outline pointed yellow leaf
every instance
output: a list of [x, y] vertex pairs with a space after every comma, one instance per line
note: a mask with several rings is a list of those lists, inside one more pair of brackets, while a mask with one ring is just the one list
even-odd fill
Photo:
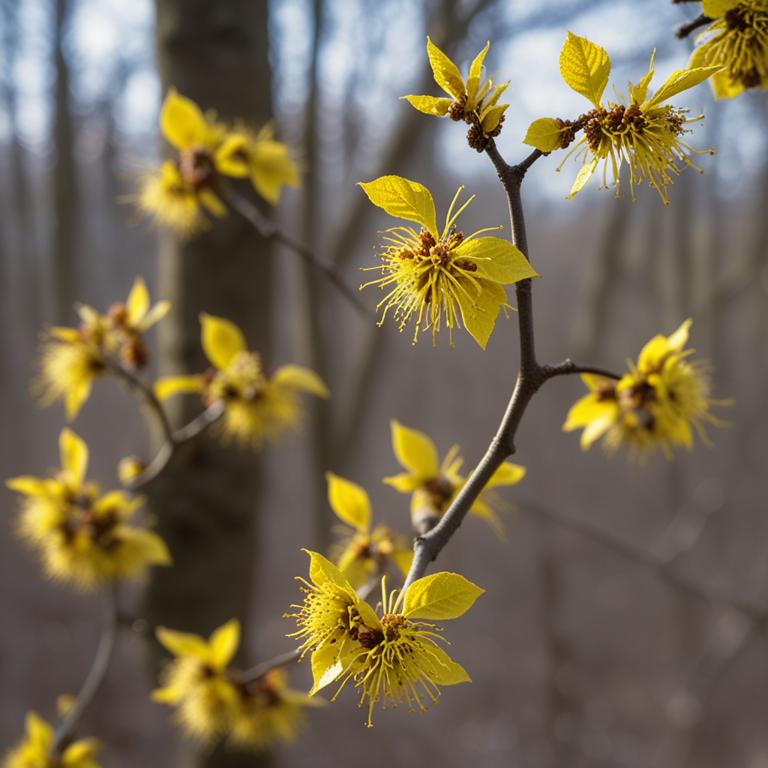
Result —
[[43, 748], [47, 753], [54, 736], [53, 728], [49, 724], [33, 711], [29, 711], [26, 717], [26, 730], [29, 741], [36, 746]]
[[485, 591], [459, 574], [448, 572], [440, 572], [416, 580], [409, 587], [404, 597], [403, 614], [410, 618], [443, 620], [457, 618], [464, 614]]
[[65, 395], [65, 410], [68, 422], [74, 420], [84, 404], [88, 399], [92, 389], [92, 380], [89, 378], [83, 378], [78, 381], [68, 388]]
[[342, 664], [338, 657], [339, 650], [337, 645], [332, 645], [328, 643], [324, 643], [316, 650], [311, 654], [311, 664], [313, 679], [313, 685], [308, 694], [312, 696], [335, 680], [340, 676], [344, 669]]
[[482, 75], [484, 61], [490, 46], [490, 41], [487, 41], [485, 46], [477, 55], [471, 64], [466, 85], [467, 99], [467, 108], [471, 110], [475, 108], [476, 104], [476, 98]]
[[209, 659], [209, 646], [203, 638], [196, 634], [180, 632], [163, 627], [158, 627], [156, 631], [156, 635], [159, 642], [169, 651], [178, 657], [190, 656], [207, 663]]
[[131, 528], [125, 527], [120, 534], [121, 541], [130, 546], [147, 565], [168, 566], [172, 564], [171, 556], [165, 543], [160, 536], [150, 531], [138, 528]]
[[95, 764], [92, 759], [97, 755], [99, 748], [99, 743], [95, 738], [90, 738], [77, 741], [69, 745], [64, 751], [62, 755], [62, 765], [66, 768], [92, 768]]
[[129, 294], [126, 306], [128, 316], [128, 320], [131, 325], [136, 326], [146, 314], [149, 308], [150, 302], [149, 293], [143, 278], [137, 277]]
[[215, 630], [212, 634], [209, 641], [211, 663], [215, 669], [222, 670], [226, 668], [236, 652], [240, 642], [240, 622], [236, 619], [232, 619]]
[[455, 99], [458, 99], [464, 95], [465, 91], [464, 82], [459, 70], [453, 61], [430, 40], [429, 36], [427, 39], [427, 53], [436, 83], [446, 92]]
[[338, 518], [361, 533], [366, 533], [370, 530], [371, 516], [371, 507], [368, 495], [363, 488], [356, 484], [329, 472], [326, 475], [328, 490], [328, 497], [330, 505]]
[[482, 278], [478, 280], [480, 292], [474, 299], [461, 293], [458, 297], [458, 301], [463, 323], [467, 331], [484, 351], [495, 326], [500, 309], [507, 299], [505, 289], [497, 282]]
[[424, 478], [421, 475], [409, 473], [401, 473], [396, 475], [383, 478], [383, 482], [388, 485], [403, 493], [411, 493], [421, 486]]
[[531, 123], [522, 142], [543, 152], [548, 153], [560, 148], [562, 144], [563, 130], [559, 120], [552, 118], [540, 118]]
[[85, 479], [89, 457], [88, 448], [85, 442], [69, 429], [64, 429], [60, 434], [59, 442], [61, 466], [68, 474], [71, 481], [77, 486], [82, 485]]
[[455, 251], [456, 256], [471, 261], [477, 265], [477, 276], [505, 285], [514, 283], [524, 279], [529, 279], [539, 277], [520, 250], [508, 240], [501, 238], [490, 236], [469, 239], [461, 244]]
[[326, 398], [330, 396], [329, 391], [322, 379], [315, 373], [309, 369], [295, 365], [286, 365], [277, 370], [274, 375], [273, 380], [275, 383], [288, 388], [306, 392], [321, 397]]
[[690, 70], [679, 70], [671, 74], [655, 94], [646, 102], [645, 107], [658, 106], [676, 94], [694, 87], [707, 79], [723, 68], [719, 66], [712, 67], [702, 67]]
[[493, 474], [486, 485], [487, 489], [499, 486], [515, 485], [523, 479], [526, 473], [526, 468], [511, 462], [505, 461]]
[[568, 196], [568, 199], [572, 199], [586, 184], [594, 173], [598, 163], [598, 158], [595, 158], [581, 167], [574, 181]]
[[420, 431], [403, 426], [396, 420], [390, 421], [393, 450], [400, 464], [414, 475], [424, 478], [432, 478], [437, 476], [439, 472], [439, 464], [437, 451], [433, 442], [427, 435]]
[[201, 393], [203, 386], [203, 377], [200, 375], [191, 375], [187, 376], [178, 376], [164, 377], [156, 381], [153, 387], [154, 393], [159, 400], [163, 401], [177, 394], [184, 393]]
[[19, 476], [6, 480], [6, 485], [9, 489], [27, 496], [42, 496], [47, 495], [49, 487], [47, 480], [31, 476]]
[[434, 97], [426, 95], [406, 95], [399, 98], [407, 100], [409, 104], [422, 113], [435, 116], [445, 116], [453, 100], [446, 97]]
[[202, 313], [200, 317], [202, 326], [202, 346], [206, 356], [213, 366], [220, 370], [224, 370], [236, 354], [247, 350], [246, 342], [241, 330], [233, 323], [225, 319]]
[[744, 0], [702, 0], [702, 10], [703, 14], [713, 19], [721, 17], [741, 3]]
[[459, 684], [472, 681], [469, 676], [462, 666], [452, 660], [445, 651], [440, 646], [431, 647], [429, 654], [432, 658], [431, 659], [429, 678], [433, 683], [443, 686]]
[[481, 120], [481, 126], [484, 133], [489, 134], [493, 133], [498, 126], [505, 111], [510, 105], [505, 103], [491, 106], [490, 108], [484, 111]]
[[391, 216], [417, 223], [429, 231], [436, 239], [440, 237], [437, 229], [435, 207], [432, 196], [428, 189], [420, 184], [395, 175], [380, 177], [368, 183], [358, 183], [373, 204], [381, 208]]
[[164, 300], [156, 303], [144, 316], [138, 327], [139, 331], [144, 332], [161, 320], [167, 315], [171, 308], [171, 301]]
[[191, 100], [180, 95], [175, 89], [171, 89], [168, 93], [162, 107], [160, 117], [160, 125], [162, 133], [171, 145], [180, 150], [193, 148], [204, 144], [207, 130], [205, 118], [199, 107]]
[[654, 63], [656, 51], [655, 48], [651, 55], [648, 72], [636, 85], [631, 83], [628, 84], [629, 92], [634, 103], [641, 104], [646, 101], [649, 86], [654, 74]]
[[320, 554], [306, 549], [302, 549], [310, 558], [309, 576], [312, 582], [317, 585], [325, 584], [329, 582], [354, 594], [354, 590], [346, 579], [336, 565]]
[[601, 47], [586, 39], [569, 32], [561, 52], [559, 62], [561, 75], [566, 83], [575, 91], [589, 100], [595, 107], [599, 107], [603, 92], [607, 84], [611, 68], [610, 59], [606, 51]]

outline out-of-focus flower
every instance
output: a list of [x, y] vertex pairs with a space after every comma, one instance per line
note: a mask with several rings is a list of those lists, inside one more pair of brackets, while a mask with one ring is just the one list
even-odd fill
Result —
[[711, 413], [712, 406], [729, 403], [710, 399], [710, 365], [708, 361], [690, 361], [693, 349], [686, 349], [691, 321], [687, 320], [670, 336], [657, 335], [643, 347], [636, 365], [618, 381], [586, 373], [582, 378], [590, 391], [570, 409], [564, 427], [566, 431], [582, 428], [581, 445], [585, 450], [602, 437], [609, 452], [613, 452], [622, 444], [626, 444], [632, 454], [642, 458], [659, 449], [670, 459], [676, 447], [692, 448], [694, 430], [704, 442], [709, 442], [704, 428], [706, 423], [722, 427], [723, 422]]
[[160, 378], [155, 385], [155, 393], [161, 401], [179, 393], [200, 393], [207, 407], [219, 403], [224, 407], [223, 436], [259, 449], [265, 440], [274, 438], [287, 428], [296, 426], [301, 418], [298, 393], [303, 392], [326, 398], [329, 393], [323, 381], [311, 370], [295, 365], [282, 366], [270, 377], [264, 372], [259, 354], [248, 350], [242, 331], [233, 323], [225, 319], [202, 313], [202, 347], [212, 367], [207, 373], [199, 375]]
[[690, 153], [703, 154], [711, 151], [694, 150], [680, 138], [687, 132], [686, 126], [704, 117], [687, 118], [687, 110], [665, 104], [672, 97], [701, 83], [719, 70], [719, 65], [680, 70], [673, 72], [654, 94], [649, 94], [649, 86], [654, 73], [652, 54], [648, 73], [636, 84], [629, 83], [629, 96], [620, 96], [621, 101], [603, 103], [602, 98], [611, 70], [610, 58], [604, 49], [588, 40], [569, 33], [560, 56], [560, 70], [564, 80], [572, 89], [589, 100], [593, 108], [573, 122], [554, 118], [541, 118], [530, 125], [524, 142], [546, 153], [571, 145], [579, 131], [583, 134], [558, 169], [574, 152], [583, 163], [569, 194], [571, 198], [584, 187], [602, 162], [602, 186], [609, 187], [608, 176], [610, 172], [617, 197], [620, 193], [620, 177], [623, 164], [628, 165], [630, 190], [633, 200], [635, 186], [644, 182], [656, 190], [665, 204], [669, 203], [667, 188], [686, 166], [700, 169], [691, 162]]
[[54, 742], [54, 731], [50, 724], [33, 712], [28, 712], [26, 719], [26, 735], [5, 757], [2, 763], [2, 768], [100, 768], [96, 758], [100, 745], [96, 739], [86, 739], [74, 741], [63, 749], [60, 754], [54, 754], [52, 750]]
[[41, 347], [40, 364], [40, 375], [37, 385], [41, 389], [43, 405], [47, 405], [63, 399], [68, 419], [73, 420], [90, 395], [93, 382], [107, 372], [107, 359], [117, 359], [126, 367], [135, 369], [145, 366], [148, 360], [148, 353], [142, 335], [170, 311], [169, 301], [161, 301], [152, 306], [143, 278], [137, 277], [125, 303], [114, 304], [107, 313], [101, 314], [87, 305], [76, 306], [81, 321], [78, 328], [54, 327], [50, 329]]
[[305, 582], [305, 599], [297, 613], [289, 615], [297, 620], [299, 631], [295, 636], [305, 637], [304, 650], [312, 650], [313, 693], [336, 681], [340, 682], [336, 696], [349, 680], [359, 689], [360, 706], [367, 704], [367, 725], [371, 727], [374, 706], [379, 703], [385, 706], [407, 703], [411, 709], [424, 710], [429, 702], [435, 702], [440, 694], [440, 687], [470, 681], [466, 671], [449, 657], [439, 643], [442, 639], [440, 627], [422, 620], [444, 620], [457, 618], [468, 610], [483, 590], [458, 574], [443, 572], [415, 580], [403, 594], [396, 589], [388, 594], [382, 577], [381, 617], [367, 603], [360, 599], [337, 567], [317, 553], [309, 552], [311, 583]]
[[[393, 450], [398, 461], [406, 471], [397, 475], [385, 478], [384, 482], [401, 492], [411, 494], [411, 519], [416, 530], [433, 527], [446, 511], [468, 478], [459, 473], [464, 460], [459, 456], [459, 446], [454, 444], [440, 464], [435, 444], [425, 433], [404, 426], [393, 420], [391, 424]], [[524, 467], [505, 461], [494, 473], [483, 491], [470, 507], [469, 513], [485, 520], [502, 539], [505, 535], [504, 528], [498, 514], [500, 503], [493, 492], [494, 488], [516, 484], [522, 480], [526, 472]]]
[[703, 14], [713, 20], [696, 38], [701, 43], [693, 52], [689, 63], [689, 67], [720, 66], [721, 70], [713, 75], [710, 81], [716, 99], [732, 98], [747, 90], [768, 88], [768, 2], [764, 0], [703, 0], [702, 6]]
[[53, 478], [22, 476], [7, 480], [8, 487], [24, 496], [17, 528], [19, 534], [40, 556], [47, 574], [53, 578], [86, 589], [92, 589], [117, 580], [138, 576], [149, 565], [169, 565], [172, 560], [161, 537], [145, 529], [128, 525], [129, 520], [143, 501], [114, 490], [101, 496], [97, 484], [86, 481], [88, 449], [84, 441], [65, 428], [60, 435], [61, 471]]
[[327, 473], [328, 493], [329, 502], [336, 516], [350, 528], [345, 531], [344, 538], [337, 548], [336, 563], [342, 573], [355, 589], [359, 589], [374, 576], [384, 573], [390, 563], [394, 563], [405, 576], [409, 571], [413, 555], [412, 549], [405, 537], [385, 526], [372, 527], [372, 515], [369, 497], [362, 487], [331, 473]]
[[417, 111], [436, 116], [448, 116], [455, 121], [463, 121], [471, 125], [467, 138], [471, 147], [483, 152], [489, 138], [496, 136], [500, 133], [508, 103], [499, 104], [499, 99], [510, 83], [506, 81], [495, 87], [490, 79], [484, 79], [484, 61], [490, 47], [490, 42], [477, 54], [470, 67], [468, 77], [464, 79], [455, 63], [427, 37], [427, 53], [436, 83], [449, 97], [436, 97], [424, 95], [409, 95], [404, 97]]
[[466, 236], [454, 226], [458, 217], [474, 198], [470, 198], [454, 210], [463, 187], [459, 187], [450, 207], [441, 233], [437, 227], [434, 201], [428, 189], [421, 184], [396, 176], [385, 176], [360, 185], [372, 203], [393, 217], [420, 224], [419, 232], [411, 227], [399, 226], [384, 231], [381, 264], [367, 269], [381, 272], [382, 276], [360, 287], [374, 285], [388, 292], [377, 306], [383, 312], [379, 324], [383, 324], [388, 312], [392, 310], [401, 332], [415, 314], [413, 343], [417, 343], [419, 330], [431, 329], [433, 344], [443, 323], [447, 326], [451, 345], [453, 341], [453, 329], [462, 323], [478, 344], [485, 350], [501, 307], [508, 307], [504, 286], [537, 276], [523, 254], [508, 240], [495, 237], [480, 237], [483, 233], [499, 228], [486, 228]]

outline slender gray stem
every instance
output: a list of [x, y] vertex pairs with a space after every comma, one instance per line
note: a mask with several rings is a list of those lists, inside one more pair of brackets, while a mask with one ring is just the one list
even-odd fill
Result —
[[53, 754], [61, 754], [70, 742], [81, 719], [93, 701], [105, 678], [111, 661], [116, 640], [118, 624], [117, 595], [117, 586], [113, 583], [108, 586], [103, 594], [103, 627], [101, 636], [93, 662], [74, 704], [61, 722], [55, 733], [52, 749]]

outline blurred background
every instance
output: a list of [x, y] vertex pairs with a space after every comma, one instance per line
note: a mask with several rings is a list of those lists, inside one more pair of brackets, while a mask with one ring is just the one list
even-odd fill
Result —
[[[459, 441], [469, 468], [480, 458], [502, 414], [516, 374], [516, 322], [501, 318], [486, 353], [459, 333], [452, 351], [443, 337], [436, 348], [362, 319], [292, 253], [268, 247], [235, 215], [189, 245], [156, 233], [130, 204], [139, 180], [163, 153], [156, 120], [165, 88], [171, 85], [227, 117], [242, 116], [259, 125], [271, 120], [303, 165], [303, 190], [289, 191], [276, 212], [284, 227], [338, 266], [349, 285], [358, 284], [385, 220], [354, 184], [393, 172], [428, 184], [443, 211], [461, 182], [478, 197], [462, 218], [467, 231], [506, 222], [506, 203], [488, 158], [468, 150], [461, 126], [419, 115], [397, 97], [407, 93], [435, 93], [424, 50], [427, 33], [463, 67], [490, 38], [489, 75], [510, 81], [510, 107], [498, 147], [510, 162], [528, 153], [520, 143], [530, 121], [544, 115], [576, 117], [584, 103], [559, 77], [557, 57], [567, 29], [607, 47], [617, 89], [643, 75], [654, 47], [659, 81], [686, 62], [691, 42], [676, 40], [672, 30], [699, 9], [662, 0], [521, 0], [517, 2], [365, 0], [1, 0], [0, 9], [0, 258], [2, 478], [54, 468], [63, 409], [40, 410], [31, 394], [39, 334], [49, 323], [75, 324], [74, 301], [105, 309], [125, 296], [139, 273], [176, 308], [158, 330], [163, 370], [200, 370], [198, 312], [213, 311], [239, 321], [271, 367], [294, 361], [315, 367], [331, 386], [332, 400], [308, 412], [305, 429], [256, 455], [222, 450], [210, 441], [194, 448], [149, 495], [149, 513], [168, 540], [179, 566], [123, 593], [125, 612], [206, 634], [234, 614], [248, 626], [243, 663], [254, 663], [290, 648], [283, 613], [298, 594], [293, 577], [307, 569], [300, 547], [327, 547], [330, 525], [322, 473], [330, 469], [367, 487], [378, 519], [407, 530], [407, 499], [380, 482], [396, 470], [388, 431], [392, 417], [432, 435], [442, 453]], [[440, 557], [440, 568], [457, 570], [488, 590], [470, 614], [450, 627], [453, 654], [470, 672], [474, 684], [446, 690], [438, 706], [421, 716], [399, 709], [381, 713], [369, 731], [351, 693], [311, 715], [298, 741], [273, 753], [273, 766], [502, 766], [557, 768], [766, 768], [768, 762], [768, 639], [764, 627], [725, 602], [704, 599], [679, 584], [689, 582], [757, 603], [768, 600], [768, 535], [766, 470], [768, 173], [765, 94], [716, 105], [706, 85], [685, 94], [693, 113], [707, 113], [689, 141], [718, 154], [700, 159], [705, 175], [687, 171], [674, 186], [669, 207], [643, 187], [635, 204], [592, 186], [572, 202], [564, 199], [578, 167], [547, 157], [533, 166], [525, 185], [531, 259], [544, 278], [535, 285], [537, 336], [542, 360], [574, 359], [620, 370], [650, 337], [693, 316], [692, 346], [715, 363], [714, 396], [734, 399], [727, 427], [670, 464], [659, 457], [642, 466], [578, 449], [578, 436], [560, 431], [568, 406], [583, 393], [578, 377], [554, 380], [535, 399], [519, 432], [517, 460], [529, 469], [524, 482], [506, 492], [508, 543], [499, 542], [482, 522], [470, 518]], [[13, 536], [16, 499], [3, 489], [0, 540], [0, 748], [18, 740], [28, 708], [53, 719], [57, 695], [78, 690], [100, 633], [97, 600], [44, 581], [33, 558]], [[107, 767], [264, 764], [251, 758], [194, 753], [171, 724], [169, 711], [146, 698], [155, 683], [146, 640], [125, 629], [108, 679], [81, 730], [105, 741]], [[111, 488], [121, 456], [152, 454], [141, 409], [114, 382], [103, 381], [73, 427], [92, 447], [92, 477]], [[180, 423], [199, 410], [198, 402], [185, 402], [171, 415]], [[307, 663], [290, 672], [295, 687], [309, 686]], [[373, 312], [376, 294], [361, 294]]]

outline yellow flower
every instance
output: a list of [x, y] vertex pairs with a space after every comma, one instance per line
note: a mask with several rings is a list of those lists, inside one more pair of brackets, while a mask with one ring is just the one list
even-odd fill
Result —
[[[459, 446], [454, 445], [440, 464], [435, 444], [426, 434], [391, 421], [393, 451], [398, 461], [406, 471], [397, 475], [385, 478], [384, 482], [401, 492], [411, 494], [411, 518], [415, 528], [432, 527], [446, 511], [467, 480], [459, 472], [464, 461], [459, 454]], [[522, 480], [526, 472], [524, 467], [505, 461], [494, 473], [483, 491], [471, 506], [469, 512], [487, 521], [501, 539], [505, 537], [504, 528], [497, 512], [499, 504], [492, 490], [497, 487], [516, 484]]]
[[635, 199], [635, 186], [644, 182], [657, 191], [664, 203], [668, 204], [667, 188], [686, 166], [700, 169], [692, 163], [689, 153], [706, 153], [692, 148], [680, 138], [687, 132], [686, 126], [704, 117], [686, 118], [687, 111], [664, 103], [672, 97], [699, 84], [718, 71], [720, 67], [701, 67], [673, 72], [654, 95], [649, 95], [649, 85], [654, 73], [652, 54], [648, 73], [636, 84], [629, 83], [629, 98], [621, 96], [622, 102], [601, 102], [611, 69], [610, 58], [604, 49], [588, 40], [569, 33], [560, 56], [560, 71], [567, 85], [592, 103], [593, 108], [573, 122], [544, 117], [533, 122], [528, 130], [524, 142], [544, 152], [567, 147], [583, 129], [583, 134], [558, 168], [574, 153], [584, 162], [569, 193], [570, 199], [584, 187], [599, 165], [603, 164], [602, 185], [607, 188], [609, 169], [617, 197], [620, 193], [621, 165], [628, 164], [631, 196]]
[[26, 719], [26, 737], [6, 755], [2, 763], [2, 768], [99, 768], [96, 757], [101, 745], [94, 739], [85, 739], [72, 742], [59, 754], [53, 754], [54, 732], [50, 724], [33, 712], [28, 712]]
[[86, 481], [88, 454], [87, 444], [66, 428], [60, 435], [61, 471], [53, 478], [22, 476], [7, 481], [8, 487], [24, 496], [17, 532], [41, 556], [45, 570], [53, 578], [86, 589], [92, 589], [113, 581], [137, 576], [149, 565], [170, 565], [170, 556], [162, 539], [154, 533], [126, 524], [143, 501], [131, 498], [119, 490], [100, 495], [98, 485]]
[[694, 430], [704, 442], [709, 442], [703, 426], [708, 423], [722, 427], [723, 423], [710, 412], [712, 405], [727, 405], [726, 401], [710, 400], [710, 364], [706, 361], [689, 361], [694, 351], [686, 348], [691, 321], [687, 319], [671, 336], [658, 335], [644, 346], [637, 363], [618, 382], [605, 377], [586, 374], [581, 377], [591, 392], [570, 408], [564, 427], [566, 431], [582, 428], [581, 445], [585, 450], [602, 437], [608, 451], [613, 452], [623, 443], [627, 444], [632, 455], [644, 457], [659, 449], [670, 459], [674, 447], [692, 448]]
[[394, 563], [405, 577], [410, 569], [413, 553], [406, 538], [385, 526], [377, 526], [372, 529], [372, 515], [369, 497], [362, 487], [331, 473], [327, 473], [329, 503], [337, 517], [352, 530], [345, 529], [345, 538], [339, 546], [336, 561], [338, 568], [355, 589], [359, 589], [372, 578], [384, 572], [390, 563]]
[[230, 321], [202, 313], [202, 347], [213, 368], [203, 375], [162, 378], [156, 382], [155, 393], [162, 400], [182, 392], [202, 394], [206, 407], [220, 402], [224, 409], [223, 435], [254, 448], [260, 448], [265, 439], [272, 439], [287, 427], [295, 427], [300, 419], [298, 392], [305, 392], [320, 397], [328, 397], [329, 393], [324, 383], [314, 372], [296, 365], [287, 365], [280, 368], [270, 377], [265, 374], [258, 354], [248, 350], [242, 331]]
[[288, 688], [285, 673], [280, 670], [274, 670], [247, 686], [245, 694], [241, 696], [229, 727], [229, 740], [236, 745], [249, 747], [261, 752], [279, 741], [294, 741], [298, 729], [302, 723], [304, 710], [307, 706], [324, 706], [325, 701]]
[[206, 213], [221, 218], [228, 210], [218, 194], [219, 176], [249, 177], [256, 191], [270, 203], [276, 204], [283, 185], [298, 186], [298, 173], [286, 146], [274, 140], [270, 126], [255, 134], [243, 127], [230, 128], [217, 120], [214, 113], [204, 114], [197, 104], [171, 89], [165, 99], [160, 113], [160, 125], [163, 136], [178, 153], [176, 157], [163, 163], [157, 171], [147, 175], [138, 198], [138, 205], [159, 223], [175, 230], [183, 236], [190, 236], [210, 226]]
[[501, 308], [507, 306], [507, 297], [503, 286], [537, 276], [522, 253], [509, 241], [495, 237], [478, 237], [483, 233], [498, 228], [486, 228], [467, 236], [455, 228], [456, 219], [475, 197], [471, 197], [453, 213], [463, 186], [457, 192], [450, 206], [442, 233], [437, 228], [435, 206], [431, 193], [422, 185], [397, 176], [385, 176], [360, 185], [372, 203], [394, 217], [420, 224], [420, 230], [399, 225], [384, 232], [380, 265], [367, 269], [380, 271], [381, 277], [362, 286], [376, 285], [389, 291], [376, 308], [383, 310], [379, 326], [392, 309], [401, 331], [415, 314], [413, 344], [417, 343], [419, 330], [431, 329], [433, 345], [443, 322], [448, 328], [452, 345], [453, 329], [463, 323], [465, 328], [484, 350]]
[[42, 345], [40, 359], [40, 377], [36, 383], [42, 394], [43, 405], [49, 405], [57, 400], [63, 400], [68, 420], [74, 419], [89, 396], [94, 381], [107, 372], [106, 362], [109, 357], [118, 357], [125, 366], [131, 368], [141, 368], [148, 362], [148, 354], [142, 335], [166, 315], [170, 308], [170, 302], [160, 301], [152, 307], [146, 286], [142, 278], [137, 277], [125, 303], [115, 303], [108, 313], [102, 315], [88, 305], [78, 305], [76, 309], [81, 321], [78, 328], [52, 327]]
[[177, 721], [188, 734], [202, 741], [210, 742], [226, 733], [238, 705], [239, 694], [235, 684], [227, 675], [227, 668], [239, 645], [240, 635], [239, 623], [233, 619], [213, 632], [208, 641], [198, 635], [159, 628], [156, 634], [160, 643], [176, 657], [163, 670], [163, 686], [152, 692], [152, 700], [175, 707]]
[[[312, 648], [313, 693], [335, 681], [339, 681], [338, 694], [350, 679], [359, 691], [360, 707], [367, 703], [367, 725], [371, 727], [374, 706], [378, 703], [388, 706], [404, 703], [423, 711], [429, 701], [436, 702], [441, 687], [470, 681], [466, 671], [449, 657], [438, 642], [442, 640], [440, 627], [418, 619], [441, 620], [459, 618], [484, 591], [458, 574], [442, 572], [416, 580], [403, 594], [395, 590], [388, 594], [382, 577], [381, 617], [367, 603], [357, 598], [350, 584], [335, 566], [317, 553], [308, 552], [310, 559], [310, 577], [313, 583], [307, 585], [305, 602], [295, 616], [300, 626], [299, 634], [308, 636], [303, 649]], [[328, 631], [306, 633], [309, 626], [333, 627]]]
[[713, 75], [710, 82], [716, 99], [731, 98], [749, 89], [768, 89], [768, 2], [764, 0], [703, 0], [702, 11], [713, 21], [697, 38], [702, 43], [694, 50], [689, 63], [689, 67], [716, 66], [724, 67]]
[[485, 148], [488, 138], [496, 136], [500, 133], [505, 111], [510, 104], [498, 104], [499, 99], [510, 83], [506, 82], [494, 87], [491, 79], [484, 79], [484, 60], [490, 46], [489, 41], [472, 62], [466, 81], [462, 76], [456, 64], [427, 37], [427, 53], [436, 83], [449, 97], [435, 97], [423, 95], [410, 95], [402, 97], [421, 113], [438, 116], [448, 116], [455, 121], [463, 121], [471, 125], [468, 135], [469, 145], [481, 151]]
[[226, 139], [218, 154], [217, 166], [219, 171], [227, 176], [249, 178], [255, 190], [266, 200], [274, 206], [278, 203], [283, 186], [296, 188], [300, 185], [297, 166], [291, 157], [287, 146], [275, 140], [272, 125], [266, 125], [257, 134], [243, 127], [236, 128]]

